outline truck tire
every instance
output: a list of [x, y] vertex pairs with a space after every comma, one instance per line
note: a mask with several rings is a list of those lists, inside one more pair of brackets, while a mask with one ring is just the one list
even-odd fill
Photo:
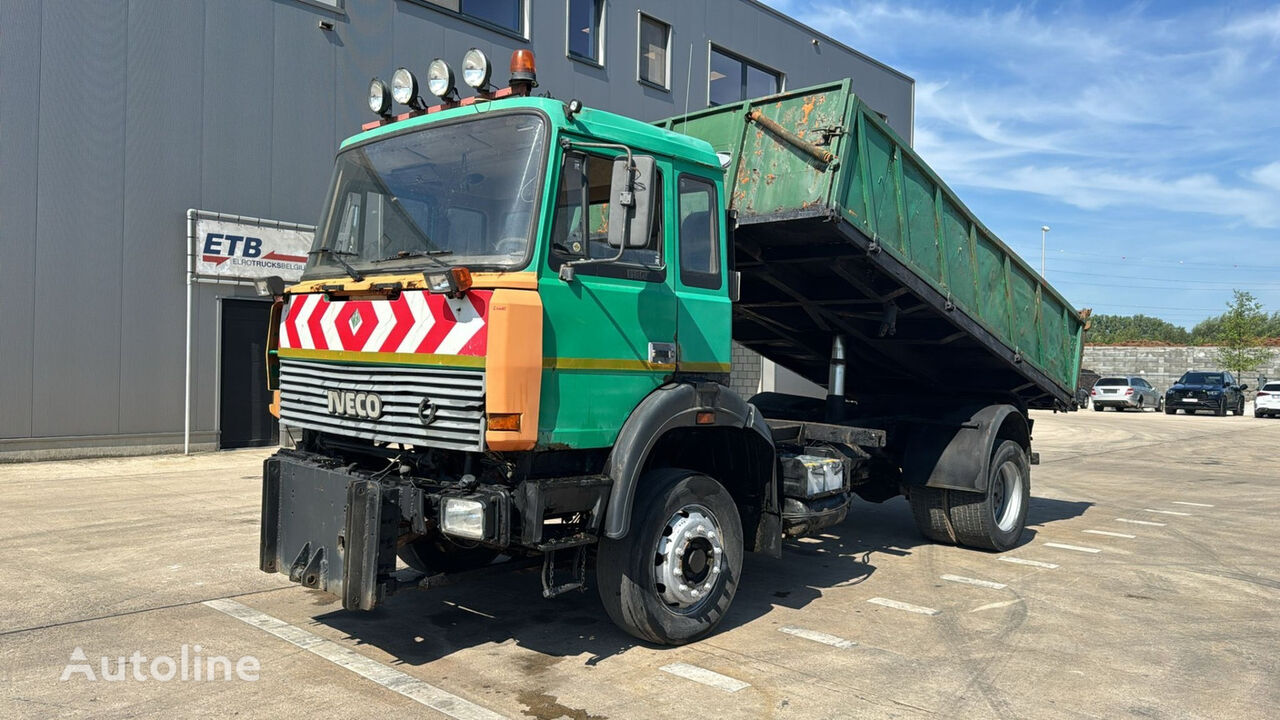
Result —
[[488, 565], [498, 556], [499, 551], [481, 546], [468, 547], [455, 543], [445, 537], [421, 537], [398, 548], [397, 554], [411, 569], [430, 575], [434, 574], [459, 572], [474, 569]]
[[638, 484], [630, 533], [618, 540], [603, 538], [598, 547], [596, 570], [598, 591], [608, 615], [619, 628], [639, 639], [662, 645], [682, 645], [702, 638], [712, 632], [726, 613], [734, 597], [741, 572], [744, 548], [742, 525], [735, 502], [726, 489], [714, 479], [694, 471], [668, 468], [646, 472]]
[[959, 544], [970, 547], [998, 551], [1006, 551], [1016, 546], [1022, 535], [1030, 499], [1030, 467], [1026, 453], [1016, 441], [1004, 440], [997, 445], [991, 457], [986, 493], [951, 492], [949, 518]]
[[956, 540], [951, 534], [947, 519], [946, 494], [947, 490], [922, 486], [909, 487], [907, 494], [915, 523], [921, 534], [931, 541], [948, 544], [955, 544]]

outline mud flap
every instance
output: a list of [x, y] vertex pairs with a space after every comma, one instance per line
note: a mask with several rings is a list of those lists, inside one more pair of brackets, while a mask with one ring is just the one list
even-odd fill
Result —
[[279, 454], [264, 462], [260, 562], [262, 572], [281, 573], [303, 586], [337, 595], [347, 610], [372, 610], [386, 595], [395, 566], [395, 536], [399, 513], [381, 483]]

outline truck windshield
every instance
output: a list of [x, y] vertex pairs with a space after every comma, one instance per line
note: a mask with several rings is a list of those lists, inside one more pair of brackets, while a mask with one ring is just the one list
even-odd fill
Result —
[[348, 274], [339, 259], [364, 272], [396, 272], [425, 266], [464, 265], [472, 268], [519, 269], [528, 264], [544, 163], [546, 128], [541, 116], [516, 112], [420, 129], [357, 147], [339, 154], [329, 195], [305, 274], [310, 277]]

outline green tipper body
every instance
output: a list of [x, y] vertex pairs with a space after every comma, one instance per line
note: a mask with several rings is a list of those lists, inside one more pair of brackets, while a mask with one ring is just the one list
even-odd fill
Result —
[[[866, 346], [864, 367], [889, 369], [908, 360], [920, 362], [916, 380], [928, 375], [961, 391], [1015, 392], [1032, 407], [1061, 407], [1076, 389], [1085, 322], [1066, 300], [984, 226], [908, 145], [853, 93], [847, 80], [671, 118], [658, 124], [665, 128], [705, 140], [729, 159], [726, 174], [740, 227], [737, 257], [744, 269], [772, 285], [769, 296], [793, 301], [797, 308], [782, 316], [768, 307], [752, 308], [750, 286], [744, 280], [744, 305], [737, 320], [757, 326], [784, 325], [771, 333], [744, 331], [741, 342], [824, 385], [827, 344], [801, 337], [784, 338], [786, 328], [801, 333], [809, 321], [800, 299], [822, 301], [809, 309], [827, 318], [828, 335], [847, 329]], [[842, 297], [863, 302], [859, 312], [875, 314], [905, 286], [919, 296], [938, 294], [950, 332], [942, 337], [920, 322], [918, 339], [857, 327], [855, 306], [841, 307], [837, 296], [822, 295], [823, 278], [849, 291]], [[952, 362], [957, 330], [1017, 366], [1038, 387], [1015, 389], [1023, 383], [1004, 378], [979, 355]], [[864, 256], [875, 256], [869, 265], [892, 276], [888, 285], [859, 288]], [[924, 354], [907, 349], [911, 342], [935, 344]], [[828, 163], [815, 156], [814, 149], [832, 154]], [[912, 318], [898, 312], [898, 328]], [[822, 252], [815, 249], [827, 246], [847, 246]], [[889, 348], [896, 337], [901, 347]]]

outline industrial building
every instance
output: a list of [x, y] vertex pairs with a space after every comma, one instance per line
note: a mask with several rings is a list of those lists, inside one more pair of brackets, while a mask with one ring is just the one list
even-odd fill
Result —
[[[388, 78], [399, 65], [421, 72], [437, 56], [455, 64], [472, 46], [482, 50], [498, 64], [496, 82], [505, 83], [505, 60], [514, 49], [530, 48], [538, 59], [539, 92], [647, 120], [843, 77], [903, 138], [912, 138], [914, 84], [912, 79], [754, 0], [97, 0], [6, 0], [0, 7], [0, 400], [0, 460], [180, 449], [187, 425], [193, 449], [268, 444], [275, 438], [258, 378], [267, 307], [245, 284], [195, 283], [187, 315], [187, 214], [193, 209], [306, 225], [318, 219], [337, 144], [371, 118], [366, 100], [370, 77]], [[774, 386], [754, 369], [739, 376], [742, 387]], [[189, 322], [191, 363], [185, 363]]]

